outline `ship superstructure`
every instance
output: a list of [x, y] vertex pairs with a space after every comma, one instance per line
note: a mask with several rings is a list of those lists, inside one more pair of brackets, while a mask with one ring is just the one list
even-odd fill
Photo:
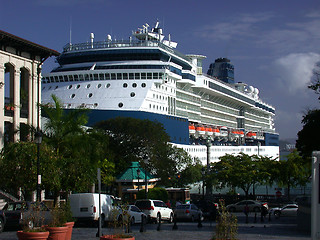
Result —
[[[132, 36], [127, 40], [113, 40], [109, 34], [105, 41], [94, 41], [94, 34], [90, 35], [90, 41], [79, 44], [67, 44], [63, 49], [62, 53], [57, 59], [59, 66], [47, 74], [43, 74], [42, 87], [42, 102], [47, 103], [52, 101], [51, 95], [55, 94], [63, 102], [66, 109], [85, 107], [90, 109], [90, 124], [117, 116], [128, 116], [161, 122], [169, 135], [172, 143], [188, 151], [192, 156], [196, 156], [206, 162], [208, 142], [210, 143], [211, 161], [217, 161], [219, 157], [227, 153], [234, 153], [243, 152], [249, 154], [262, 154], [275, 157], [279, 156], [278, 135], [275, 131], [274, 125], [275, 109], [262, 101], [259, 97], [259, 90], [244, 83], [231, 83], [203, 73], [202, 68], [202, 62], [206, 57], [202, 55], [186, 55], [176, 51], [177, 43], [172, 41], [170, 37], [166, 40], [158, 22], [153, 29], [146, 23], [142, 28], [132, 32]], [[231, 63], [227, 61], [229, 70], [233, 70]]]

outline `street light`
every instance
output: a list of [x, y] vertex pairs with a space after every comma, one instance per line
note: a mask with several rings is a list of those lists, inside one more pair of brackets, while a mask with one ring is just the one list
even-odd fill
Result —
[[145, 168], [145, 199], [148, 199], [148, 188], [147, 175], [147, 171], [146, 167], [148, 163], [148, 158], [146, 157], [144, 158]]
[[204, 181], [205, 169], [203, 166], [201, 170], [203, 182], [202, 187], [203, 189], [202, 193], [204, 198]]
[[[209, 136], [206, 140], [207, 154], [207, 172], [205, 173], [209, 174], [210, 172], [210, 148], [212, 145], [210, 137]], [[206, 195], [210, 195], [211, 197], [212, 193], [212, 187], [210, 182], [209, 180], [206, 184]]]
[[139, 178], [141, 171], [138, 167], [137, 171], [138, 181], [138, 193], [139, 191]]
[[40, 187], [41, 183], [40, 166], [40, 145], [42, 142], [42, 135], [41, 131], [38, 130], [35, 134], [35, 142], [37, 145], [37, 194], [36, 199], [39, 203], [41, 200], [41, 189]]

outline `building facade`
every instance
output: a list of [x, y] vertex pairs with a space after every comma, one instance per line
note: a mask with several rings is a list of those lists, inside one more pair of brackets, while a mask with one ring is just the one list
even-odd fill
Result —
[[30, 137], [27, 130], [28, 125], [38, 129], [41, 123], [38, 103], [41, 103], [41, 66], [46, 59], [51, 56], [58, 56], [59, 52], [42, 46], [18, 37], [9, 33], [0, 30], [0, 112], [0, 150], [8, 142], [12, 142], [20, 140], [26, 140]]

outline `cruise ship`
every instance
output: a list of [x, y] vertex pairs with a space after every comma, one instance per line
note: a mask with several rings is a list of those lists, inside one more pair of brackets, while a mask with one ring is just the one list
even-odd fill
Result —
[[259, 90], [242, 82], [234, 82], [234, 66], [228, 58], [217, 58], [209, 67], [207, 74], [203, 73], [202, 63], [206, 56], [195, 54], [182, 54], [177, 49], [177, 42], [172, 41], [170, 35], [165, 37], [158, 21], [153, 28], [146, 24], [134, 31], [127, 40], [115, 40], [109, 35], [102, 41], [95, 41], [93, 32], [87, 42], [78, 44], [68, 43], [57, 58], [58, 66], [49, 73], [43, 74], [42, 85], [42, 103], [52, 103], [52, 94], [56, 95], [63, 103], [65, 109], [74, 109], [80, 107], [91, 109], [89, 119], [89, 126], [100, 121], [119, 116], [127, 116], [161, 122], [171, 139], [172, 144], [187, 151], [192, 157], [197, 157], [204, 163], [219, 161], [219, 157], [228, 154], [236, 154], [242, 152], [249, 155], [258, 154], [274, 158], [279, 158], [279, 136], [274, 127], [275, 108], [259, 99]]

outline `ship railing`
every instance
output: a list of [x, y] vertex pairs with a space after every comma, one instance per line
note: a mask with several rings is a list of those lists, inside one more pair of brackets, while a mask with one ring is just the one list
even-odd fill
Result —
[[140, 41], [132, 40], [114, 40], [112, 41], [104, 41], [90, 42], [75, 44], [67, 44], [63, 47], [63, 51], [64, 53], [69, 52], [80, 51], [84, 50], [99, 49], [118, 48], [129, 47], [159, 47], [167, 51], [180, 57], [189, 62], [191, 62], [192, 61], [183, 54], [178, 51], [173, 49], [158, 41], [154, 40], [138, 40]]

